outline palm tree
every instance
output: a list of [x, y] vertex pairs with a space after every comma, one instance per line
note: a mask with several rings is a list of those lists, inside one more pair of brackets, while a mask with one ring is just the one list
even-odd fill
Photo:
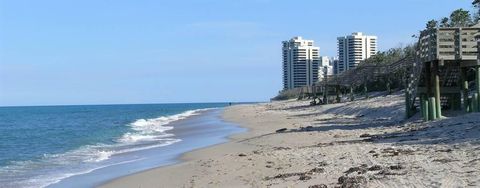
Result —
[[473, 19], [477, 24], [480, 19], [480, 0], [474, 0], [472, 3], [472, 4], [476, 9], [477, 7], [477, 9], [473, 16]]
[[447, 22], [449, 22], [449, 18], [445, 17], [441, 19], [440, 23], [440, 27], [444, 28], [445, 27], [449, 27], [449, 23]]
[[466, 27], [473, 23], [469, 12], [463, 9], [458, 9], [454, 11], [453, 11], [450, 16], [450, 22], [449, 26], [454, 27]]

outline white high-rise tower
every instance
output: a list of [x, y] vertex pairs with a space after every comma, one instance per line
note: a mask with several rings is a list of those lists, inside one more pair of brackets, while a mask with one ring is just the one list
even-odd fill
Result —
[[283, 56], [283, 89], [290, 89], [309, 85], [313, 85], [318, 79], [319, 53], [319, 47], [313, 46], [314, 40], [303, 40], [302, 37], [295, 37], [287, 41], [282, 41], [283, 47], [282, 46]]
[[337, 38], [338, 42], [338, 61], [336, 67], [337, 68], [336, 72], [339, 73], [355, 68], [362, 61], [377, 53], [377, 36], [368, 36], [364, 35], [360, 32], [356, 32], [351, 35]]

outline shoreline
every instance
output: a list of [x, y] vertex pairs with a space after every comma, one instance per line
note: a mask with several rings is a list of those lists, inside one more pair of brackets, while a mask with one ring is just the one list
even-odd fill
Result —
[[[163, 166], [156, 167], [142, 171], [120, 177], [114, 179], [103, 183], [99, 187], [103, 188], [114, 187], [127, 187], [134, 186], [129, 184], [125, 182], [135, 182], [134, 183], [135, 185], [137, 181], [145, 181], [142, 176], [152, 176], [149, 174], [155, 174], [159, 171], [168, 171], [173, 168], [181, 168], [186, 163], [201, 159], [209, 156], [205, 156], [204, 152], [209, 155], [215, 152], [211, 151], [220, 150], [224, 151], [228, 148], [235, 144], [235, 142], [245, 138], [250, 137], [254, 129], [253, 127], [239, 121], [234, 117], [235, 115], [228, 112], [229, 109], [239, 106], [244, 106], [257, 105], [255, 104], [240, 104], [232, 106], [223, 108], [223, 113], [221, 116], [221, 120], [229, 123], [233, 123], [234, 125], [245, 129], [245, 131], [237, 133], [232, 134], [226, 137], [227, 141], [222, 143], [219, 143], [205, 147], [199, 148], [186, 152], [182, 154], [176, 158], [177, 162], [176, 163]], [[131, 178], [136, 179], [133, 181], [131, 179]], [[142, 180], [138, 180], [139, 177]]]
[[223, 121], [220, 117], [223, 115], [223, 108], [215, 109], [201, 110], [198, 114], [194, 114], [188, 117], [170, 123], [168, 126], [172, 126], [176, 128], [167, 131], [166, 134], [172, 134], [174, 138], [181, 141], [163, 146], [150, 148], [112, 156], [109, 160], [117, 161], [111, 165], [95, 169], [89, 172], [65, 178], [56, 183], [48, 185], [47, 187], [90, 187], [99, 186], [109, 181], [154, 168], [159, 167], [173, 165], [181, 162], [180, 157], [185, 153], [194, 150], [214, 145], [228, 141], [227, 136], [238, 132], [242, 132], [243, 129], [231, 123]]
[[480, 130], [478, 113], [448, 117], [425, 124], [418, 115], [405, 121], [403, 94], [398, 93], [387, 96], [379, 94], [369, 99], [361, 99], [351, 102], [309, 107], [309, 101], [286, 101], [233, 106], [226, 108], [222, 118], [248, 129], [248, 131], [230, 136], [229, 142], [200, 149], [185, 153], [179, 158], [183, 161], [174, 165], [156, 168], [110, 181], [100, 187], [366, 187], [423, 187], [480, 186]]

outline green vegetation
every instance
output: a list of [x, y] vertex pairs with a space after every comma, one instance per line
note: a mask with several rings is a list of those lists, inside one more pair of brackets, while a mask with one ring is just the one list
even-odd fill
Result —
[[414, 55], [415, 51], [415, 47], [411, 45], [409, 45], [405, 47], [400, 47], [392, 48], [386, 51], [382, 52], [378, 52], [377, 55], [371, 57], [365, 60], [360, 66], [365, 65], [380, 65], [395, 62], [410, 55]]
[[450, 18], [449, 26], [452, 27], [467, 27], [473, 24], [472, 18], [473, 19], [468, 11], [461, 9], [457, 9], [451, 13]]
[[271, 99], [273, 101], [286, 100], [299, 98], [301, 93], [301, 88], [294, 88], [296, 89], [283, 90], [278, 93], [278, 95]]
[[474, 22], [478, 22], [480, 18], [480, 0], [474, 0], [472, 3], [472, 4], [476, 9], [474, 13], [473, 14], [473, 18]]

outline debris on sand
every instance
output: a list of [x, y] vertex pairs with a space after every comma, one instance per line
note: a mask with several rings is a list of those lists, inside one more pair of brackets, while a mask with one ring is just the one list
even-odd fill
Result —
[[367, 167], [369, 167], [365, 164], [361, 164], [363, 165], [356, 167], [352, 167], [347, 170], [348, 171], [343, 172], [348, 175], [349, 174], [355, 172], [359, 173], [357, 174], [362, 174], [366, 172], [367, 171]]
[[289, 150], [292, 148], [288, 147], [284, 147], [280, 146], [281, 147], [273, 147], [273, 150]]
[[441, 159], [434, 159], [433, 162], [437, 162], [445, 164], [446, 163], [454, 162], [455, 161], [459, 161], [457, 160], [445, 158]]
[[316, 185], [312, 185], [307, 188], [327, 188], [327, 185], [323, 184], [318, 184]]
[[362, 134], [358, 137], [362, 138], [367, 137], [371, 137], [373, 136], [367, 133], [364, 134]]
[[284, 179], [289, 178], [294, 176], [298, 176], [300, 178], [298, 179], [303, 181], [311, 179], [311, 177], [310, 176], [315, 174], [316, 173], [321, 173], [325, 172], [323, 168], [314, 168], [306, 172], [301, 172], [289, 173], [279, 174], [275, 176], [271, 177], [265, 177], [264, 180], [280, 179]]
[[338, 184], [340, 184], [340, 187], [343, 188], [353, 188], [360, 187], [364, 186], [367, 182], [367, 180], [365, 177], [361, 176], [355, 176], [351, 177], [345, 176], [340, 176], [342, 177], [338, 178]]

